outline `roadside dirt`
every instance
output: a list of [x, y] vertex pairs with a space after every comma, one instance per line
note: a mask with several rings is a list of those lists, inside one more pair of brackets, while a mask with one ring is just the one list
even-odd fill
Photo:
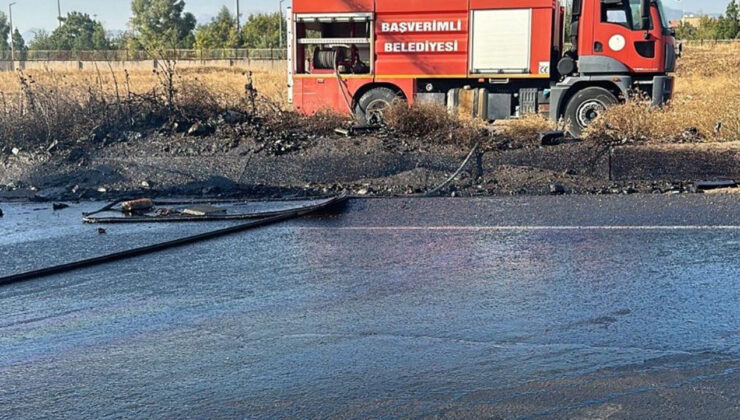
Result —
[[[143, 196], [189, 196], [262, 198], [315, 196], [342, 192], [364, 196], [386, 196], [422, 194], [443, 182], [458, 168], [470, 151], [470, 145], [448, 144], [438, 139], [411, 138], [383, 131], [369, 132], [354, 136], [335, 134], [311, 134], [294, 128], [278, 129], [260, 125], [259, 121], [242, 122], [239, 116], [228, 115], [198, 131], [191, 128], [179, 133], [177, 127], [165, 127], [147, 132], [125, 132], [117, 139], [92, 146], [88, 144], [73, 145], [61, 150], [27, 150], [6, 147], [0, 156], [0, 199], [77, 200]], [[692, 192], [694, 181], [717, 179], [740, 179], [740, 144], [661, 146], [624, 146], [610, 150], [596, 143], [580, 142], [544, 147], [534, 140], [511, 142], [493, 136], [454, 181], [439, 193], [448, 196], [472, 196], [520, 194], [612, 194]], [[232, 120], [232, 124], [223, 124], [223, 118]]]

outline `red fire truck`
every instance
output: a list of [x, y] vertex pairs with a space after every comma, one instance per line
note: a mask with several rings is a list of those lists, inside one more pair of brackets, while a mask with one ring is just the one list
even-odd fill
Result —
[[[444, 105], [454, 112], [463, 112], [488, 120], [515, 118], [527, 113], [543, 113], [554, 120], [567, 120], [572, 133], [577, 135], [607, 107], [640, 92], [650, 95], [657, 106], [671, 98], [676, 57], [674, 36], [668, 25], [660, 0], [574, 0], [571, 22], [564, 22], [565, 10], [560, 0], [294, 0], [288, 17], [289, 43], [289, 99], [300, 112], [313, 113], [323, 108], [353, 113], [360, 122], [370, 122], [382, 116], [382, 110], [395, 99], [401, 98], [409, 102], [432, 102]], [[565, 24], [571, 27], [571, 47], [567, 48], [564, 40]]]

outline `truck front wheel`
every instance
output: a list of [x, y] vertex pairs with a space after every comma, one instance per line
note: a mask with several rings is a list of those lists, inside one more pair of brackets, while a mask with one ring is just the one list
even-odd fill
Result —
[[618, 104], [618, 100], [616, 96], [606, 89], [598, 87], [590, 87], [579, 91], [570, 99], [566, 107], [565, 118], [569, 126], [569, 132], [576, 137], [580, 137], [585, 129], [600, 115], [609, 107]]
[[363, 94], [357, 103], [355, 110], [355, 117], [360, 125], [374, 125], [383, 122], [383, 112], [396, 100], [400, 99], [399, 95], [391, 89], [386, 87], [378, 87], [370, 90]]

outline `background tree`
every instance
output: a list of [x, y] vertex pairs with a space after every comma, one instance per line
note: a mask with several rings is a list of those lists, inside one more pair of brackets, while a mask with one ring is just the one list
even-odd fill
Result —
[[10, 27], [7, 16], [2, 12], [0, 10], [0, 51], [5, 51], [10, 50], [10, 45], [8, 40], [10, 32]]
[[25, 41], [18, 29], [16, 28], [13, 34], [12, 40], [14, 49], [17, 51], [22, 51], [27, 50], [27, 45], [26, 47]]
[[718, 28], [718, 20], [712, 18], [708, 16], [702, 16], [696, 29], [696, 33], [695, 35], [696, 39], [711, 40], [718, 39], [717, 26]]
[[740, 24], [738, 20], [740, 17], [740, 11], [737, 4], [732, 0], [727, 7], [725, 15], [720, 17], [717, 23], [716, 28], [717, 33], [716, 35], [718, 39], [734, 39], [740, 31]]
[[224, 6], [220, 10], [217, 16], [212, 19], [210, 23], [197, 27], [195, 34], [195, 47], [207, 49], [210, 48], [237, 48], [241, 46], [240, 34], [236, 28], [236, 17], [232, 15], [228, 8]]
[[[263, 13], [253, 14], [249, 16], [242, 30], [242, 41], [245, 48], [278, 48], [280, 44], [280, 28], [281, 20], [279, 12], [267, 14]], [[283, 30], [283, 42], [286, 38], [285, 30]]]
[[24, 39], [18, 29], [16, 28], [13, 34], [12, 38], [13, 46], [15, 51], [19, 56], [21, 61], [25, 61], [27, 58], [28, 47], [27, 47]]
[[676, 28], [676, 38], [683, 40], [687, 40], [696, 39], [697, 29], [687, 22], [681, 21]]
[[40, 50], [44, 49], [50, 45], [51, 45], [51, 41], [49, 41], [51, 34], [47, 31], [43, 29], [38, 30], [33, 32], [34, 35], [33, 38], [29, 43], [29, 48], [32, 50]]
[[88, 14], [76, 12], [70, 12], [67, 16], [61, 19], [62, 24], [50, 34], [44, 31], [39, 31], [36, 35], [34, 39], [30, 44], [30, 48], [36, 50], [72, 50], [76, 51], [87, 50], [105, 50], [111, 48], [111, 44], [101, 23], [92, 19]]
[[133, 47], [137, 49], [145, 49], [149, 51], [158, 51], [175, 48], [192, 48], [194, 41], [193, 31], [196, 25], [196, 18], [190, 13], [184, 12], [185, 4], [184, 0], [133, 0], [131, 4], [132, 14], [131, 23], [136, 33], [135, 41]]
[[136, 34], [130, 31], [126, 31], [118, 33], [114, 35], [109, 35], [109, 40], [111, 44], [111, 48], [117, 50], [122, 50], [129, 49], [130, 46], [136, 44]]

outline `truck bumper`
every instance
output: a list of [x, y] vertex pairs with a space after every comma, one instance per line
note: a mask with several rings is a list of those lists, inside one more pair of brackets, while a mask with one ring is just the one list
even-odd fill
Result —
[[673, 76], [654, 76], [652, 83], [652, 104], [655, 106], [660, 106], [666, 104], [673, 96], [674, 80], [675, 80]]

